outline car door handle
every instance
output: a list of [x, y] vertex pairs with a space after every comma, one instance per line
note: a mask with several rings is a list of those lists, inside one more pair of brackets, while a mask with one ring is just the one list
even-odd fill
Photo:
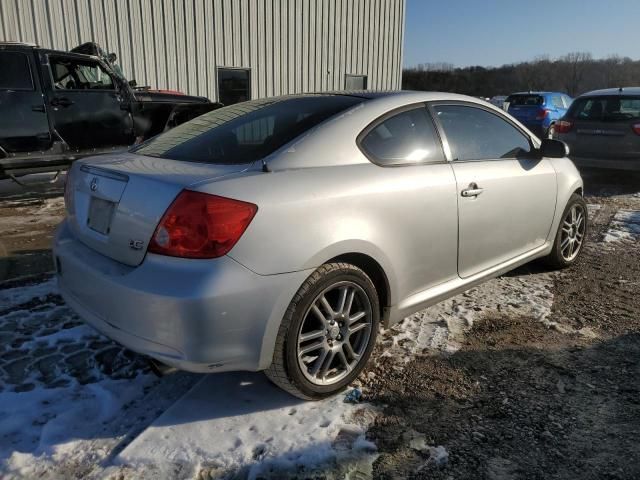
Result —
[[475, 183], [471, 183], [468, 188], [465, 189], [461, 191], [461, 196], [464, 197], [475, 197], [479, 195], [484, 191], [483, 188], [479, 188], [477, 184]]
[[67, 107], [76, 103], [72, 101], [67, 98], [63, 97], [59, 98], [60, 97], [56, 97], [51, 100], [50, 104], [55, 107]]
[[31, 108], [32, 111], [36, 112], [40, 112], [44, 113], [45, 111], [45, 106], [43, 105], [32, 105]]

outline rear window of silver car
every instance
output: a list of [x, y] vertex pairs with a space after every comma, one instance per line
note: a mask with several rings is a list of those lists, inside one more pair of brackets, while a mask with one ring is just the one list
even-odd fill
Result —
[[576, 99], [568, 113], [568, 117], [577, 120], [614, 122], [622, 122], [640, 119], [640, 97], [634, 96], [623, 97], [617, 96], [608, 97], [602, 96], [596, 97], [587, 97]]
[[365, 101], [364, 98], [342, 95], [309, 95], [292, 97], [280, 97], [243, 102], [212, 111], [156, 137], [133, 149], [133, 153], [169, 159], [216, 164], [248, 164], [265, 157], [320, 123], [337, 114]]

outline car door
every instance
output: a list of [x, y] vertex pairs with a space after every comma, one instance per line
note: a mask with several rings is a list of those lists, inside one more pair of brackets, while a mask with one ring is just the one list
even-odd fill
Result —
[[513, 123], [501, 114], [478, 105], [462, 103], [448, 104], [434, 104], [432, 108], [446, 143], [457, 185], [459, 235], [458, 240], [458, 274], [464, 279], [515, 258], [543, 245], [548, 237], [554, 214], [556, 199], [556, 174], [548, 159], [538, 158], [529, 137]]
[[380, 181], [386, 193], [378, 198], [377, 217], [383, 221], [379, 234], [385, 238], [386, 252], [398, 273], [398, 292], [401, 299], [457, 277], [457, 211], [456, 184], [452, 169], [444, 154], [441, 142], [430, 114], [424, 103], [394, 109], [375, 121], [358, 136], [358, 144], [364, 153], [374, 165], [372, 181]]
[[36, 70], [35, 57], [31, 51], [17, 50], [2, 48], [0, 52], [0, 116], [0, 147], [9, 152], [24, 152], [46, 150], [51, 144], [50, 131], [40, 83]]
[[49, 99], [50, 111], [56, 130], [65, 141], [73, 148], [82, 149], [131, 145], [134, 140], [133, 122], [127, 101], [122, 97], [116, 79], [95, 59], [79, 55], [71, 55], [49, 54], [49, 61], [51, 77], [51, 94]]

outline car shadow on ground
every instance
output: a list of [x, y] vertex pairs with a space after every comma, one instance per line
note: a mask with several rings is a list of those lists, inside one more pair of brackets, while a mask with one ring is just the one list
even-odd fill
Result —
[[0, 287], [3, 287], [5, 282], [22, 278], [34, 275], [40, 275], [50, 273], [54, 270], [52, 254], [51, 249], [39, 249], [21, 250], [8, 255], [0, 240]]
[[550, 273], [555, 271], [557, 271], [545, 264], [545, 262], [541, 259], [536, 259], [504, 274], [500, 276], [509, 277], [525, 277], [534, 274]]
[[581, 168], [580, 173], [583, 179], [585, 188], [585, 196], [591, 196], [596, 195], [600, 197], [607, 197], [624, 195], [636, 193], [640, 191], [640, 172], [590, 168]]
[[230, 372], [205, 375], [196, 387], [183, 399], [177, 408], [171, 408], [153, 423], [157, 426], [171, 426], [216, 419], [252, 415], [258, 413], [289, 407], [305, 403], [301, 400], [296, 398], [275, 386], [261, 372]]

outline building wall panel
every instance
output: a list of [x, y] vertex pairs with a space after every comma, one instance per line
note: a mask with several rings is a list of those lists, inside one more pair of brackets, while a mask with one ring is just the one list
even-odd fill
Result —
[[404, 32], [405, 0], [0, 0], [0, 40], [11, 40], [36, 43], [46, 48], [67, 50], [87, 41], [94, 41], [118, 55], [120, 65], [127, 77], [154, 88], [173, 89], [217, 99], [217, 67], [249, 68], [251, 72], [251, 94], [253, 98], [291, 93], [344, 89], [346, 74], [366, 75], [368, 87], [372, 89], [395, 89], [400, 87]]

